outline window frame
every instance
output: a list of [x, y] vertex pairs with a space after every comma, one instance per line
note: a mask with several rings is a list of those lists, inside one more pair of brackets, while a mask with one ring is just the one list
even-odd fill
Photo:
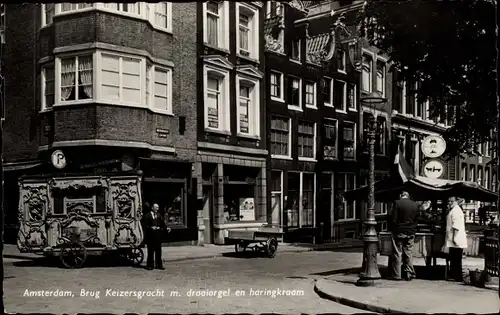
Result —
[[[217, 45], [209, 44], [208, 39], [208, 27], [203, 27], [203, 41], [204, 45], [210, 47], [215, 48], [221, 50], [229, 51], [230, 47], [229, 42], [229, 36], [230, 32], [229, 23], [229, 6], [230, 2], [222, 1], [217, 4], [219, 5], [218, 9], [219, 23], [217, 24], [218, 34], [217, 32], [218, 40]], [[208, 21], [207, 14], [208, 14], [207, 5], [206, 1], [202, 3], [203, 15], [203, 25], [206, 26]]]
[[[372, 92], [373, 90], [373, 66], [375, 59], [373, 53], [370, 52], [364, 49], [363, 48], [362, 55], [362, 60], [361, 65], [362, 69], [361, 78], [361, 92], [364, 93], [368, 94]], [[367, 82], [367, 83], [369, 90], [365, 90], [364, 82], [363, 71], [365, 71], [364, 57], [368, 57], [370, 58], [370, 62], [368, 67], [369, 71], [368, 76], [369, 82]]]
[[[97, 58], [98, 50], [94, 50], [92, 51], [83, 51], [57, 55], [55, 58], [54, 66], [55, 72], [55, 90], [54, 95], [55, 99], [53, 107], [70, 105], [79, 104], [92, 103], [99, 99], [98, 96], [98, 87], [101, 80], [96, 80], [99, 78], [97, 65], [98, 65], [97, 61], [98, 57]], [[92, 69], [93, 73], [92, 78], [92, 84], [93, 94], [91, 98], [85, 99], [79, 99], [64, 101], [61, 100], [61, 60], [69, 58], [76, 58], [77, 59], [86, 56], [92, 56]], [[78, 72], [77, 66], [75, 60], [75, 71]], [[112, 104], [116, 104], [114, 101]], [[77, 86], [75, 84], [75, 89]]]
[[344, 69], [339, 69], [338, 66], [338, 58], [337, 61], [337, 72], [341, 73], [342, 74], [347, 74], [347, 70], [346, 55], [347, 55], [346, 51], [342, 49], [338, 49], [337, 52], [337, 54], [341, 53], [342, 54], [342, 58], [341, 60], [343, 68]]
[[[316, 172], [307, 172], [301, 171], [299, 177], [300, 175], [299, 196], [299, 207], [298, 212], [299, 220], [298, 218], [299, 228], [301, 228], [305, 226], [310, 227], [316, 227], [316, 204], [317, 198], [316, 194], [317, 190], [317, 176]], [[303, 203], [304, 197], [304, 174], [312, 175], [313, 181], [313, 189], [312, 194], [313, 198], [312, 207], [312, 225], [304, 225], [304, 207]]]
[[280, 190], [273, 190], [271, 185], [270, 193], [271, 197], [271, 221], [272, 219], [272, 204], [273, 196], [278, 195], [279, 195], [280, 205], [280, 216], [278, 224], [281, 226], [285, 225], [284, 224], [283, 219], [284, 219], [283, 214], [284, 216], [284, 207], [285, 207], [283, 203], [284, 201], [284, 172], [285, 171], [281, 170], [272, 169], [270, 179], [271, 177], [271, 184], [273, 180], [273, 176], [272, 173], [279, 173], [280, 181]]
[[335, 96], [333, 96], [334, 104], [334, 105], [336, 112], [345, 113], [347, 113], [347, 106], [348, 108], [347, 101], [347, 81], [338, 79], [335, 79], [333, 84], [334, 88], [334, 95], [336, 94], [335, 91], [335, 85], [339, 82], [343, 84], [343, 92], [342, 105], [342, 109], [340, 109], [338, 108], [336, 103], [335, 102]]
[[[255, 60], [259, 60], [259, 49], [260, 45], [259, 36], [260, 29], [259, 27], [260, 23], [259, 18], [259, 10], [246, 3], [236, 3], [236, 22], [237, 26], [236, 35], [236, 41], [237, 55], [247, 58], [250, 58]], [[239, 20], [241, 12], [241, 7], [245, 11], [251, 12], [251, 16], [249, 16], [249, 23], [248, 30], [249, 28], [248, 44], [248, 50], [243, 52], [248, 52], [249, 56], [245, 56], [242, 52], [243, 48], [240, 47], [240, 22]]]
[[[47, 111], [51, 111], [56, 102], [56, 92], [56, 82], [55, 84], [56, 78], [56, 74], [55, 65], [52, 61], [51, 63], [45, 64], [41, 67], [41, 69], [40, 92], [41, 107], [40, 111], [43, 112]], [[48, 106], [47, 107], [46, 100], [46, 83], [47, 79], [46, 75], [46, 71], [49, 67], [50, 68], [52, 69], [54, 74], [53, 83], [54, 89], [52, 94], [54, 98], [54, 101], [52, 105]]]
[[[260, 80], [239, 74], [236, 74], [236, 92], [237, 104], [236, 108], [237, 130], [237, 136], [242, 137], [248, 137], [260, 139]], [[242, 133], [240, 130], [241, 125], [240, 116], [240, 104], [239, 102], [241, 97], [240, 92], [240, 88], [242, 85], [242, 81], [244, 85], [253, 85], [252, 89], [249, 94], [250, 106], [252, 108], [248, 108], [248, 121], [249, 128], [248, 133]]]
[[[210, 132], [231, 134], [230, 111], [230, 71], [212, 66], [205, 63], [204, 68], [203, 84], [204, 102], [204, 130]], [[211, 73], [213, 75], [223, 79], [223, 90], [220, 92], [223, 103], [222, 110], [218, 110], [219, 128], [209, 127], [208, 122], [208, 93], [207, 89], [208, 77]]]
[[[357, 188], [357, 182], [356, 173], [352, 172], [338, 172], [340, 173], [336, 173], [337, 177], [342, 177], [344, 184], [344, 190], [343, 192], [337, 191], [337, 193], [341, 193], [346, 192], [348, 188], [347, 177], [349, 175], [351, 175], [354, 180], [354, 186], [353, 190]], [[348, 201], [344, 199], [343, 202], [344, 211], [344, 215], [343, 218], [337, 218], [337, 221], [342, 222], [359, 220], [356, 217], [356, 200], [352, 201], [354, 211], [353, 212], [353, 216], [350, 218], [347, 217], [347, 206], [349, 202]]]
[[350, 107], [349, 101], [349, 97], [346, 96], [347, 102], [348, 103], [347, 106], [348, 111], [352, 112], [356, 112], [358, 111], [357, 106], [357, 84], [353, 83], [347, 83], [348, 88], [347, 89], [347, 94], [349, 94], [350, 88], [351, 87], [353, 87], [353, 92], [354, 90], [353, 97], [353, 101], [354, 107]]
[[165, 2], [167, 5], [167, 27], [158, 26], [155, 22], [156, 7], [155, 3], [137, 2], [140, 13], [139, 14], [131, 13], [106, 7], [106, 3], [96, 2], [89, 7], [66, 11], [62, 11], [62, 3], [55, 3], [53, 11], [52, 21], [47, 23], [46, 18], [46, 4], [42, 4], [41, 16], [41, 28], [46, 27], [51, 25], [55, 16], [58, 16], [81, 13], [82, 12], [95, 10], [129, 17], [146, 21], [155, 29], [167, 33], [172, 33], [172, 2]]
[[[342, 146], [343, 144], [342, 150], [343, 148], [342, 156], [344, 160], [355, 161], [357, 158], [357, 123], [355, 122], [345, 120], [343, 121], [342, 136]], [[353, 156], [352, 158], [348, 157], [346, 158], [344, 153], [345, 149], [346, 142], [345, 141], [344, 133], [345, 127], [348, 125], [352, 125], [353, 129]]]
[[[325, 158], [325, 154], [323, 154], [323, 159], [326, 160], [338, 160], [339, 158], [339, 127], [338, 129], [339, 124], [339, 120], [334, 118], [326, 118], [325, 116], [323, 124], [323, 129], [325, 140], [323, 144], [323, 148], [327, 145], [325, 143], [327, 138], [326, 135], [326, 126], [333, 126], [335, 129], [335, 141], [334, 139], [335, 145], [335, 156], [332, 158]], [[334, 124], [330, 123], [329, 122], [334, 122], [332, 123]]]
[[[270, 70], [270, 76], [269, 80], [270, 92], [271, 100], [279, 102], [285, 102], [284, 95], [284, 74], [281, 72], [274, 70]], [[271, 75], [274, 75], [272, 74], [279, 75], [279, 83], [278, 81], [280, 93], [279, 97], [277, 96], [273, 96], [272, 93], [272, 86]]]
[[[317, 160], [317, 123], [312, 121], [300, 120], [298, 122], [298, 129], [302, 123], [310, 124], [313, 124], [313, 156], [311, 157], [300, 156], [300, 152], [297, 152], [298, 160], [301, 161], [307, 161], [316, 162]], [[301, 134], [297, 128], [297, 147], [299, 147], [298, 139]]]
[[[385, 99], [387, 92], [386, 93], [387, 87], [387, 60], [377, 55], [375, 67], [375, 74], [376, 78], [375, 83], [375, 89], [379, 92], [381, 92], [383, 98], [384, 97]], [[382, 84], [382, 91], [378, 91], [378, 76], [379, 70], [378, 66], [379, 62], [382, 63], [383, 67], [382, 68], [383, 70], [382, 75], [383, 73]]]
[[[303, 83], [302, 78], [296, 76], [290, 75], [288, 75], [287, 82], [288, 83], [287, 88], [287, 100], [286, 100], [288, 107], [289, 110], [301, 111], [303, 110], [302, 89], [302, 85]], [[298, 105], [292, 104], [290, 104], [290, 100], [288, 98], [288, 93], [292, 92], [288, 90], [293, 86], [289, 84], [293, 84], [293, 80], [298, 80], [299, 82], [299, 93], [298, 97], [299, 103]]]
[[[316, 82], [312, 81], [305, 81], [305, 107], [308, 108], [313, 109], [317, 109], [317, 86]], [[312, 98], [313, 96], [313, 103], [311, 104], [307, 103], [307, 97], [308, 93], [307, 90], [308, 86], [312, 85], [313, 89]]]
[[334, 79], [330, 77], [325, 76], [324, 78], [323, 76], [324, 88], [325, 90], [325, 88], [327, 84], [327, 80], [329, 80], [331, 82], [327, 85], [329, 85], [330, 95], [330, 99], [327, 101], [324, 96], [324, 90], [323, 92], [323, 103], [325, 107], [329, 107], [334, 108]]
[[[291, 43], [290, 52], [290, 58], [289, 56], [290, 61], [300, 64], [302, 64], [302, 57], [301, 59], [302, 52], [301, 47], [302, 49], [302, 40], [300, 39], [292, 39]], [[298, 47], [297, 45], [298, 49], [297, 54], [298, 54], [297, 58], [294, 58], [293, 55], [294, 45], [297, 41]]]
[[[173, 103], [172, 98], [173, 94], [172, 89], [173, 82], [172, 77], [172, 69], [164, 66], [156, 65], [152, 63], [147, 63], [146, 61], [146, 72], [147, 70], [147, 65], [150, 64], [151, 66], [150, 73], [151, 74], [146, 73], [145, 79], [140, 82], [144, 82], [145, 85], [149, 83], [149, 86], [147, 86], [141, 94], [145, 94], [146, 100], [146, 106], [152, 110], [153, 112], [165, 114], [169, 115], [173, 115], [173, 111], [172, 107]], [[156, 81], [155, 76], [157, 69], [167, 72], [167, 80], [168, 78], [167, 87], [167, 106], [168, 108], [164, 110], [155, 108], [154, 102], [156, 95], [155, 87], [156, 85]], [[149, 81], [148, 82], [147, 78], [150, 74]], [[149, 90], [149, 96], [147, 93]]]
[[269, 149], [270, 153], [272, 159], [280, 159], [291, 160], [292, 146], [292, 119], [293, 118], [284, 116], [278, 115], [271, 115], [270, 120], [271, 118], [270, 131], [270, 137], [272, 137], [272, 133], [273, 131], [272, 126], [272, 122], [273, 118], [275, 119], [288, 120], [288, 150], [287, 155], [275, 154], [273, 154], [272, 149], [272, 139], [271, 142], [271, 148]]

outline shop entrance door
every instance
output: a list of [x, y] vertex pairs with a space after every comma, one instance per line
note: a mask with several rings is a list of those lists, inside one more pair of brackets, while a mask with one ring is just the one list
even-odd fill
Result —
[[[204, 184], [203, 187], [203, 211], [205, 230], [205, 242], [212, 244], [214, 243], [214, 233], [213, 229], [214, 217], [214, 206], [213, 185], [211, 184]], [[206, 215], [208, 214], [208, 220]]]

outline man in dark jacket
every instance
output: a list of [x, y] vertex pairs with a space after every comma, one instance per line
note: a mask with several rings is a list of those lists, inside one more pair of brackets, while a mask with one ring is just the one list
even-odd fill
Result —
[[400, 194], [400, 199], [394, 202], [390, 222], [390, 229], [392, 233], [392, 251], [390, 269], [391, 274], [390, 278], [394, 280], [400, 280], [403, 278], [408, 281], [415, 277], [415, 272], [412, 263], [412, 255], [417, 223], [418, 211], [418, 207], [416, 203], [409, 198], [408, 192], [404, 191]]
[[154, 203], [151, 211], [144, 216], [145, 242], [147, 246], [147, 269], [152, 271], [153, 266], [157, 269], [165, 270], [162, 264], [162, 254], [161, 243], [163, 235], [163, 231], [166, 229], [169, 233], [171, 228], [167, 228], [163, 216], [158, 212], [159, 208], [159, 204]]

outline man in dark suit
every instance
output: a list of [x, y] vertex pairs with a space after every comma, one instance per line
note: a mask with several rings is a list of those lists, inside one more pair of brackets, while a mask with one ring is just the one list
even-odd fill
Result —
[[170, 228], [167, 228], [164, 218], [158, 211], [159, 209], [159, 205], [155, 203], [149, 213], [145, 214], [144, 218], [145, 238], [145, 242], [147, 246], [147, 269], [152, 271], [153, 266], [157, 269], [165, 270], [162, 264], [162, 251], [161, 244], [163, 233], [165, 229], [170, 233]]
[[415, 273], [412, 262], [412, 255], [417, 223], [418, 211], [418, 207], [416, 203], [409, 198], [408, 192], [404, 191], [400, 194], [400, 199], [394, 202], [390, 222], [390, 230], [392, 233], [392, 254], [390, 258], [391, 262], [390, 271], [391, 273], [390, 278], [394, 280], [400, 280], [403, 278], [408, 281], [415, 277]]

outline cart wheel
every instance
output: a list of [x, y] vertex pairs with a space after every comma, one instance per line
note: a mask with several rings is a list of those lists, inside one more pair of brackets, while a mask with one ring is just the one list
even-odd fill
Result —
[[137, 248], [132, 248], [127, 251], [126, 257], [129, 262], [134, 266], [140, 266], [144, 259], [144, 252], [142, 248], [135, 247]]
[[67, 268], [81, 268], [86, 260], [87, 256], [87, 251], [84, 245], [80, 242], [73, 243], [65, 244], [61, 247], [60, 257], [62, 264]]
[[276, 254], [278, 245], [278, 242], [276, 238], [274, 237], [270, 237], [267, 241], [266, 247], [265, 249], [266, 253], [269, 258], [274, 258]]
[[235, 251], [236, 253], [240, 253], [245, 251], [247, 247], [247, 244], [244, 242], [240, 242], [236, 244], [235, 245]]

